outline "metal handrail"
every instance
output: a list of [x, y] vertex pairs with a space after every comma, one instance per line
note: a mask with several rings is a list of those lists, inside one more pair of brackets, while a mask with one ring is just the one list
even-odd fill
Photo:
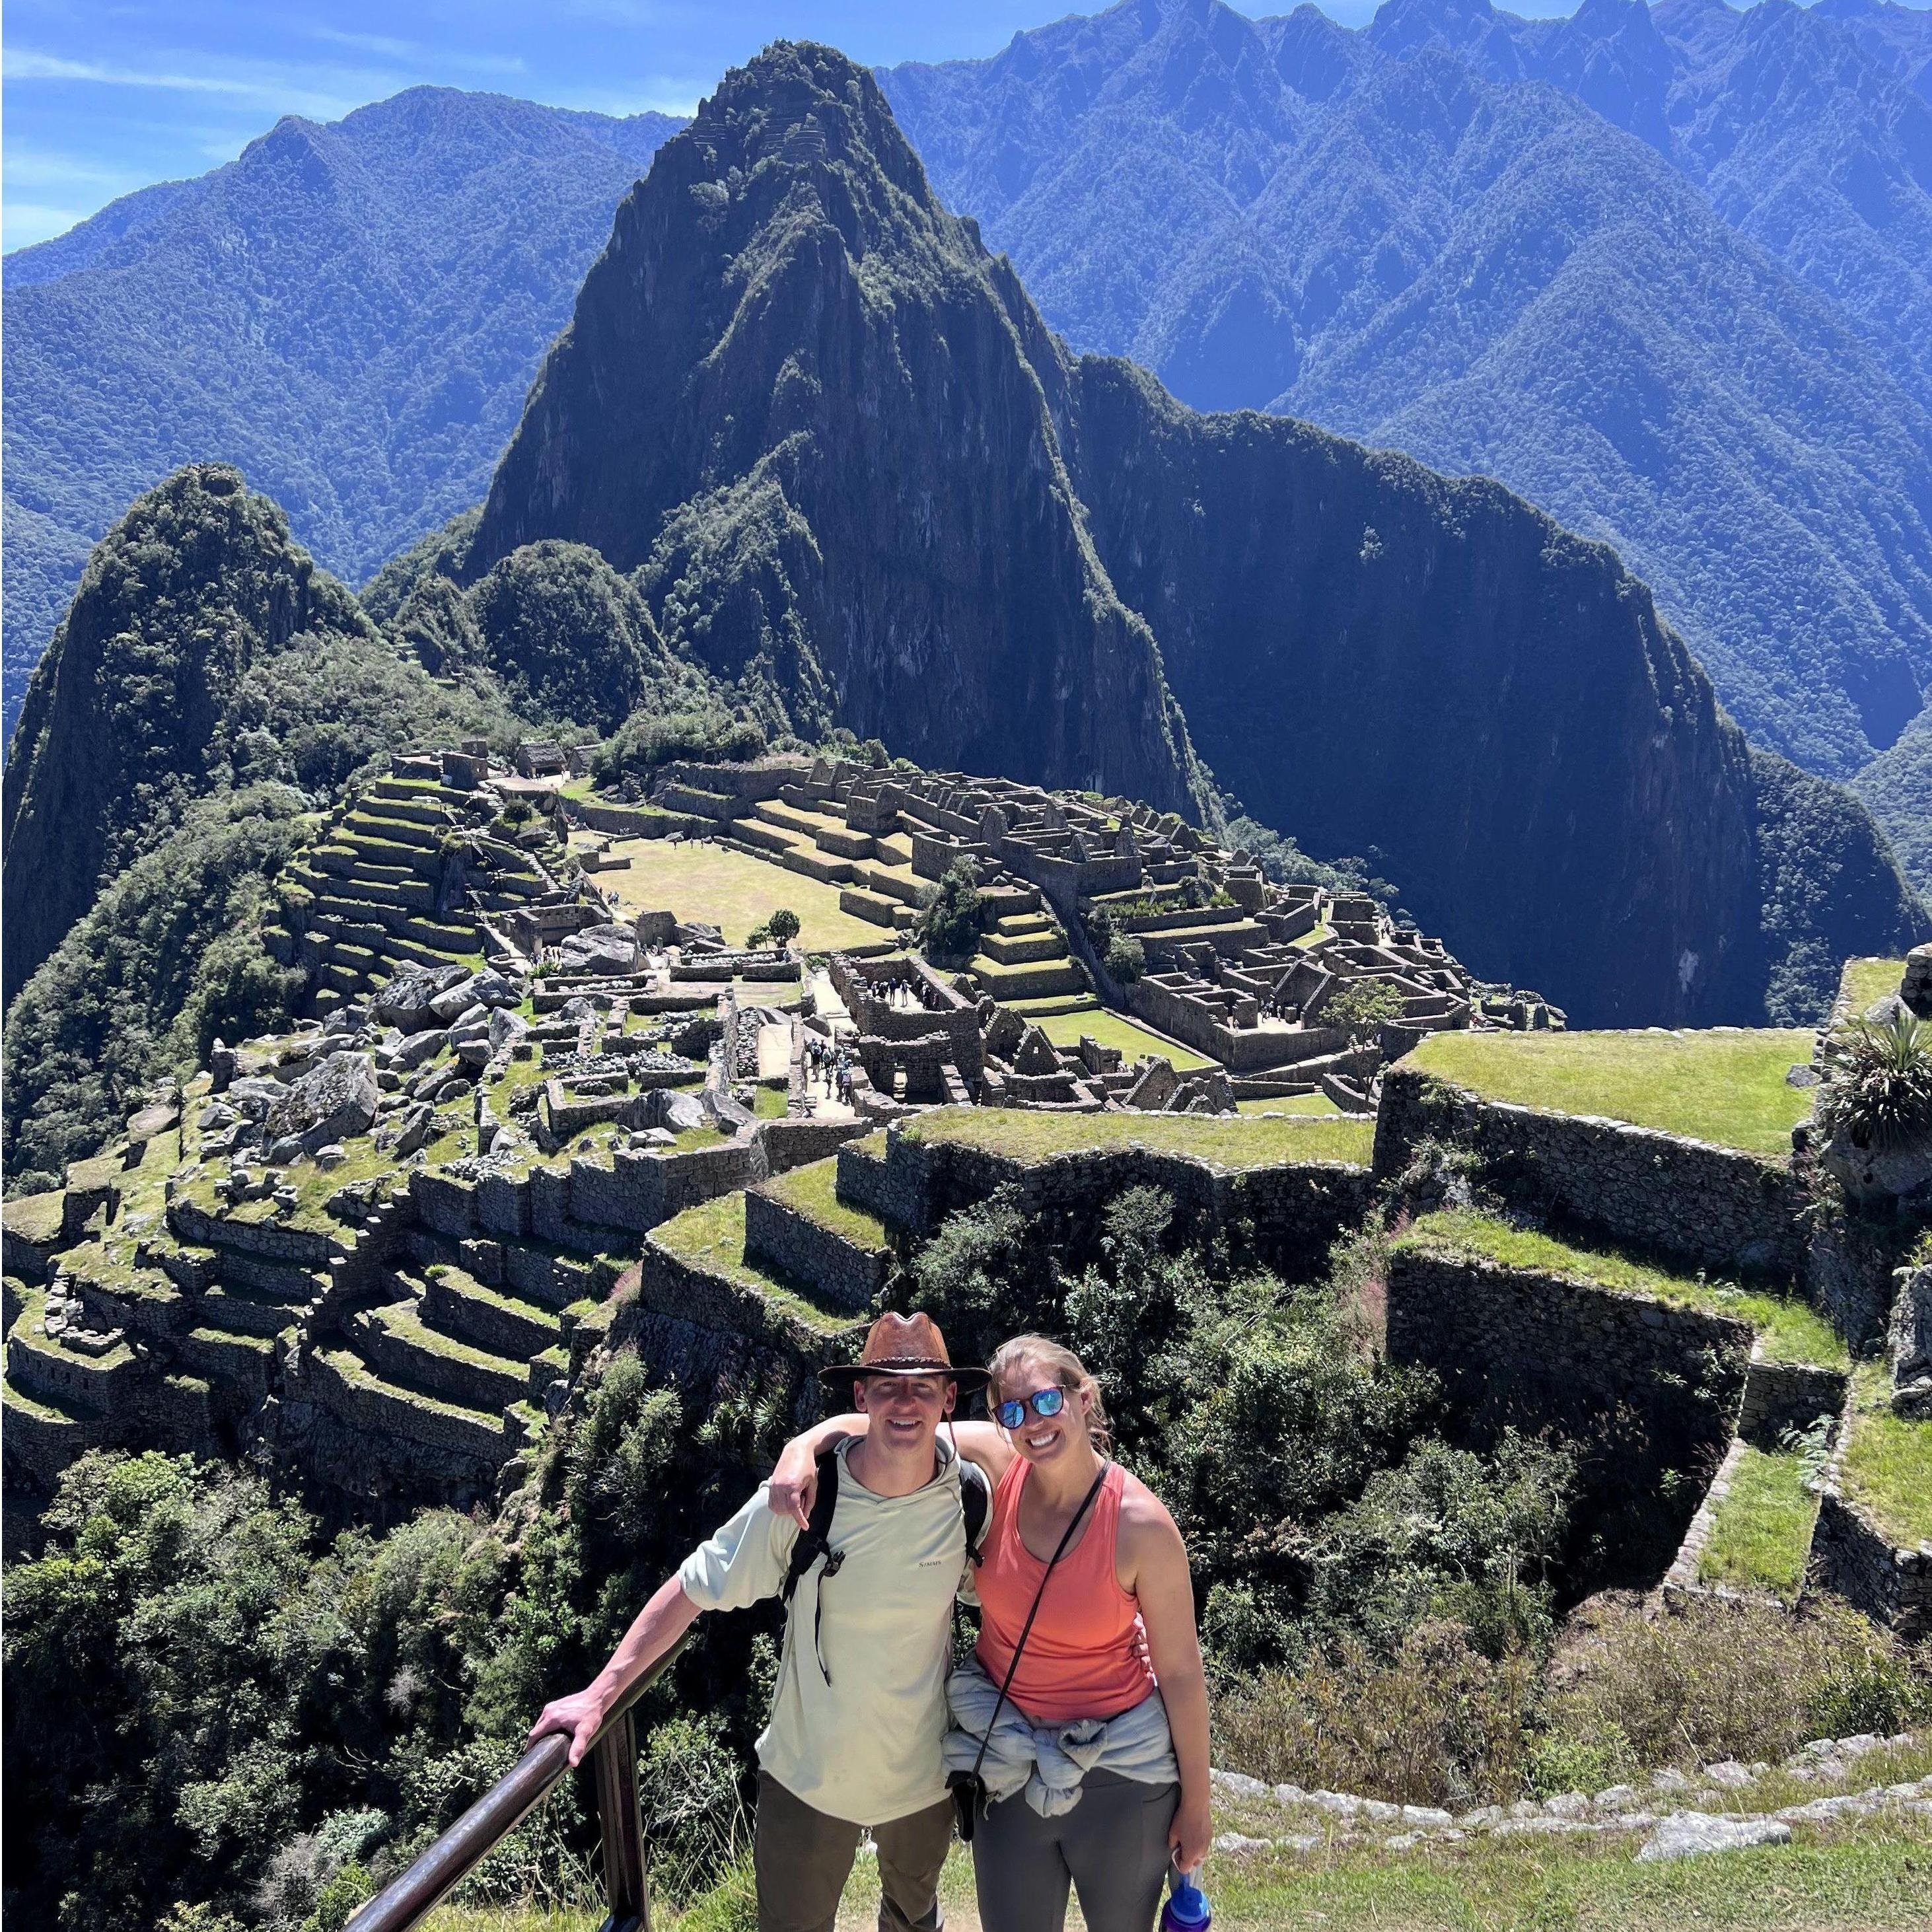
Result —
[[[570, 1738], [560, 1732], [543, 1737], [405, 1870], [350, 1919], [345, 1932], [411, 1932], [536, 1807], [568, 1773]], [[668, 1668], [683, 1647], [680, 1641], [646, 1670], [608, 1718], [584, 1761], [592, 1768], [602, 1839], [607, 1918], [600, 1932], [650, 1932], [644, 1846], [637, 1778], [637, 1752], [632, 1707]]]

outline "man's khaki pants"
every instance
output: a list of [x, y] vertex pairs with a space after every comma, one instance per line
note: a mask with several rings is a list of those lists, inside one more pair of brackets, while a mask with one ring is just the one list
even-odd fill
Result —
[[[817, 1811], [761, 1770], [754, 1838], [754, 1866], [760, 1932], [832, 1932], [841, 1897], [860, 1842], [861, 1826]], [[952, 1837], [953, 1808], [950, 1798], [871, 1829], [877, 1848], [881, 1895], [878, 1917], [879, 1932], [940, 1932], [944, 1918], [938, 1898], [938, 1882]]]

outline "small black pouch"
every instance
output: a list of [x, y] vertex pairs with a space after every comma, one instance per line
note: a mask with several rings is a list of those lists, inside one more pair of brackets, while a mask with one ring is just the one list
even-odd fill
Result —
[[986, 1807], [986, 1796], [984, 1781], [977, 1772], [956, 1772], [949, 1774], [946, 1782], [953, 1803], [956, 1829], [962, 1844], [971, 1844], [977, 1819]]

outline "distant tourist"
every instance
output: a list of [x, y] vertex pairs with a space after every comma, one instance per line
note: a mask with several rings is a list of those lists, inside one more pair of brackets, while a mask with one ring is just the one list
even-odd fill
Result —
[[[1060, 1932], [1072, 1886], [1090, 1932], [1150, 1932], [1168, 1868], [1196, 1871], [1210, 1844], [1208, 1708], [1186, 1548], [1169, 1514], [1150, 1490], [1109, 1459], [1107, 1418], [1098, 1384], [1072, 1350], [1031, 1334], [1005, 1343], [989, 1365], [993, 1423], [958, 1424], [958, 1448], [996, 1486], [975, 1583], [983, 1622], [975, 1652], [951, 1675], [945, 1758], [972, 1846], [983, 1932]], [[867, 1416], [832, 1418], [787, 1446], [767, 1490], [773, 1504], [802, 1521], [812, 1504], [816, 1454], [849, 1432], [870, 1429]]]
[[[546, 1706], [529, 1736], [567, 1735], [577, 1764], [628, 1693], [706, 1609], [735, 1609], [783, 1594], [790, 1604], [770, 1722], [757, 1744], [760, 1766], [754, 1857], [760, 1932], [830, 1932], [863, 1832], [878, 1846], [880, 1932], [939, 1932], [938, 1882], [952, 1834], [953, 1810], [941, 1764], [954, 1603], [968, 1558], [966, 1500], [958, 1454], [937, 1435], [962, 1387], [970, 1392], [986, 1383], [984, 1371], [952, 1367], [941, 1333], [929, 1316], [886, 1314], [870, 1328], [858, 1364], [820, 1372], [880, 1426], [875, 1434], [852, 1433], [830, 1465], [838, 1488], [820, 1548], [800, 1540], [809, 1527], [761, 1489], [652, 1596], [590, 1686]], [[976, 1469], [966, 1476], [984, 1503], [984, 1481]]]

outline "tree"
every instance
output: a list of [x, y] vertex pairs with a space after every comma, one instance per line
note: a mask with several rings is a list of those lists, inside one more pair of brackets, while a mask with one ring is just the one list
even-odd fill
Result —
[[921, 950], [932, 960], [956, 960], [970, 957], [976, 950], [983, 920], [983, 902], [973, 868], [962, 860], [949, 867], [923, 908], [916, 931]]
[[788, 908], [782, 907], [772, 912], [766, 922], [766, 929], [772, 940], [780, 945], [788, 945], [799, 935], [802, 924], [799, 915]]
[[1328, 998], [1319, 1010], [1318, 1019], [1324, 1025], [1345, 1029], [1358, 1040], [1378, 1031], [1383, 1024], [1400, 1021], [1406, 1007], [1403, 996], [1394, 986], [1380, 979], [1365, 977], [1348, 981]]

